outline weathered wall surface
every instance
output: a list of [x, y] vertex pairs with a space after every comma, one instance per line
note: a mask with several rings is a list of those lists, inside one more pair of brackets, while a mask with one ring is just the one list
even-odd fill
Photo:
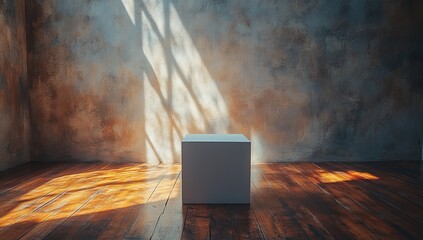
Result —
[[29, 122], [28, 99], [28, 93], [26, 55], [24, 1], [16, 1], [0, 0], [0, 171], [7, 169], [25, 162], [29, 161]]
[[266, 161], [331, 160], [338, 161], [396, 159], [420, 159], [423, 130], [423, 85], [422, 81], [423, 53], [422, 19], [423, 5], [420, 1], [371, 1], [361, 0], [339, 1], [217, 1], [205, 0], [179, 1], [175, 0], [151, 1], [48, 0], [44, 1], [27, 1], [27, 26], [32, 132], [31, 153], [35, 160], [120, 161], [170, 162], [179, 160], [180, 140], [186, 133], [215, 132], [243, 133], [252, 139], [253, 161]]

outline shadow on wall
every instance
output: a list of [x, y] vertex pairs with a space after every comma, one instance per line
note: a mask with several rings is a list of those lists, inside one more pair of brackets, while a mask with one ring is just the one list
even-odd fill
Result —
[[[204, 65], [175, 11], [171, 9], [169, 0], [148, 8], [140, 1], [115, 1], [99, 2], [74, 1], [70, 2], [30, 3], [33, 15], [29, 18], [35, 26], [29, 37], [32, 46], [29, 50], [31, 61], [47, 63], [30, 69], [32, 75], [31, 94], [33, 121], [35, 126], [32, 153], [40, 160], [77, 160], [173, 162], [179, 160], [180, 152], [180, 141], [186, 133], [209, 132], [226, 132], [229, 124], [227, 108], [219, 91]], [[38, 53], [40, 49], [48, 52]]]
[[25, 21], [24, 15], [25, 6], [23, 0], [14, 1], [0, 0], [0, 171], [10, 168], [29, 161], [29, 136], [30, 132], [29, 125], [28, 92], [28, 87], [26, 65]]
[[423, 28], [423, 4], [419, 1], [284, 1], [249, 1], [240, 3], [235, 1], [182, 1], [173, 0], [173, 4], [209, 71], [219, 87], [228, 107], [232, 129], [245, 133], [251, 132], [251, 137], [256, 145], [255, 152], [260, 154], [256, 161], [335, 160], [333, 161], [419, 159], [419, 142], [423, 141], [423, 128], [420, 123], [423, 119], [423, 95], [422, 74], [423, 54], [422, 49], [423, 33], [417, 29]]
[[31, 79], [32, 156], [37, 160], [122, 161], [179, 162], [180, 140], [186, 133], [245, 133], [252, 141], [253, 161], [340, 160], [419, 159], [423, 116], [422, 87], [418, 80], [423, 55], [420, 50], [422, 34], [415, 31], [423, 22], [415, 9], [422, 9], [422, 5], [411, 0], [400, 3], [393, 1], [288, 2], [181, 1], [91, 1], [80, 0], [76, 1], [27, 1], [29, 72]]

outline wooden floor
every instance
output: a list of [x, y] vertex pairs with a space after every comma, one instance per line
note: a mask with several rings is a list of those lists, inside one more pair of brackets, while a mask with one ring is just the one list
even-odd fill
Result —
[[371, 163], [325, 163], [257, 164], [252, 166], [251, 205], [182, 205], [180, 165], [155, 165], [129, 164], [120, 165], [102, 164], [27, 164], [0, 174], [0, 239], [207, 239], [423, 239], [423, 165], [419, 162], [375, 162]]

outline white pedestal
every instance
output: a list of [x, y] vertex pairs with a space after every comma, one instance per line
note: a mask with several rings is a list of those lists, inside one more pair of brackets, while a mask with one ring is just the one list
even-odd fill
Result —
[[189, 134], [182, 141], [182, 199], [184, 204], [250, 204], [251, 149], [251, 143], [243, 134]]

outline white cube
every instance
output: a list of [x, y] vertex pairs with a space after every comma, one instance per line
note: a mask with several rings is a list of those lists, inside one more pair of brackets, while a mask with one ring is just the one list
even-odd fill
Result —
[[251, 143], [243, 134], [188, 134], [182, 141], [182, 199], [184, 204], [250, 204], [251, 157]]

